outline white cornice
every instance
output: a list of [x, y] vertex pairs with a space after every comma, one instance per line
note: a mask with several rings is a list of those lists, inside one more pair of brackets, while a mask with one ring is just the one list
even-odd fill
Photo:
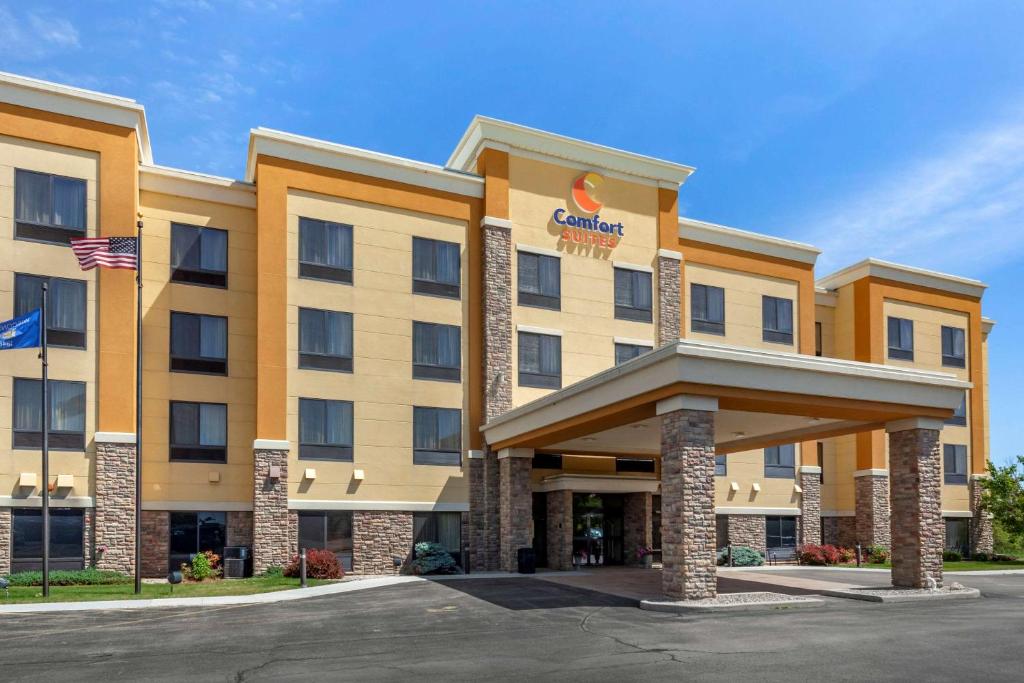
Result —
[[983, 316], [981, 320], [982, 330], [984, 334], [988, 335], [997, 323], [997, 321], [991, 318], [985, 317]]
[[470, 509], [468, 503], [455, 503], [412, 501], [369, 501], [349, 499], [342, 500], [338, 499], [301, 499], [289, 498], [288, 503], [288, 510], [311, 510], [315, 511], [330, 510], [423, 512], [427, 511], [442, 512], [466, 512]]
[[747, 231], [680, 216], [679, 221], [679, 238], [734, 249], [813, 265], [822, 250], [807, 244]]
[[97, 443], [111, 443], [132, 444], [136, 444], [136, 437], [135, 433], [107, 432], [96, 432], [94, 435], [94, 441]]
[[259, 155], [281, 158], [317, 166], [473, 197], [484, 197], [484, 180], [476, 175], [451, 170], [435, 165], [284, 132], [263, 128], [251, 129], [245, 180], [252, 183], [255, 174], [256, 160]]
[[815, 301], [816, 305], [824, 306], [833, 308], [837, 306], [838, 300], [838, 296], [836, 292], [828, 290], [822, 287], [815, 287]]
[[606, 475], [560, 474], [546, 477], [533, 486], [536, 492], [568, 491], [584, 491], [594, 493], [619, 493], [642, 492], [658, 493], [660, 485], [660, 479], [645, 477], [633, 477]]
[[716, 506], [715, 513], [725, 515], [769, 515], [792, 516], [800, 516], [802, 512], [799, 507], [761, 507], [725, 506]]
[[653, 349], [655, 343], [651, 340], [621, 337], [617, 336], [612, 339], [615, 344], [622, 344], [646, 347]]
[[139, 172], [140, 190], [248, 208], [256, 208], [255, 185], [237, 180], [154, 165], [140, 167]]
[[141, 164], [152, 164], [152, 154], [144, 108], [134, 100], [4, 72], [0, 72], [0, 102], [128, 128], [136, 130]]
[[[50, 495], [50, 504], [51, 508], [91, 508], [95, 506], [94, 498], [89, 496], [71, 496], [64, 498], [57, 497]], [[0, 507], [40, 508], [42, 504], [41, 496], [37, 495], [28, 497], [19, 497], [0, 495]]]
[[625, 176], [648, 179], [665, 187], [679, 187], [695, 169], [688, 166], [625, 151], [483, 116], [477, 115], [473, 119], [447, 162], [447, 167], [468, 172], [475, 171], [477, 158], [484, 148], [505, 149], [514, 154], [519, 150], [533, 153], [551, 160], [563, 160], [600, 170], [616, 172]]
[[206, 511], [229, 512], [245, 512], [253, 510], [253, 503], [240, 501], [211, 501], [207, 500], [195, 501], [177, 501], [143, 500], [141, 506], [143, 510], [156, 511]]
[[830, 290], [834, 290], [867, 277], [873, 277], [972, 297], [980, 299], [988, 286], [977, 280], [870, 258], [854, 264], [818, 280], [817, 285]]

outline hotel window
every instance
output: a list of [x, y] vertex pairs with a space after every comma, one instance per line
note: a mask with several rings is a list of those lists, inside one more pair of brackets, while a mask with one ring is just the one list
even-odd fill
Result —
[[795, 477], [795, 444], [786, 444], [788, 445], [775, 446], [764, 449], [764, 476], [767, 478], [789, 478], [791, 479]]
[[226, 404], [171, 401], [170, 406], [170, 461], [222, 463], [226, 463], [227, 409]]
[[652, 323], [652, 273], [618, 268], [614, 268], [614, 285], [615, 319]]
[[299, 217], [299, 277], [351, 284], [353, 280], [353, 234], [351, 225]]
[[227, 371], [227, 317], [171, 312], [170, 371], [225, 375]]
[[460, 298], [460, 246], [456, 243], [413, 237], [413, 292], [456, 299]]
[[968, 518], [944, 518], [945, 532], [944, 549], [958, 552], [966, 558], [969, 554], [970, 525], [971, 520]]
[[766, 530], [766, 546], [768, 550], [792, 548], [796, 546], [796, 517], [790, 516], [785, 517], [781, 516], [765, 516]]
[[654, 459], [642, 458], [616, 458], [616, 473], [655, 473], [655, 463]]
[[819, 357], [823, 356], [822, 332], [823, 330], [821, 322], [815, 322], [815, 355]]
[[561, 340], [560, 336], [523, 332], [518, 332], [519, 386], [555, 389], [561, 388]]
[[533, 457], [532, 464], [532, 469], [540, 469], [561, 470], [563, 466], [562, 454], [546, 453], [535, 453]]
[[913, 320], [892, 317], [888, 317], [888, 355], [889, 359], [914, 360], [913, 325]]
[[42, 307], [42, 283], [48, 283], [47, 312], [47, 342], [49, 346], [56, 346], [82, 349], [86, 348], [86, 293], [87, 289], [85, 281], [20, 274], [15, 274], [15, 297], [14, 316], [20, 316]]
[[621, 343], [615, 342], [615, 365], [619, 365], [639, 356], [652, 350], [653, 347], [635, 344]]
[[793, 344], [793, 300], [769, 296], [762, 296], [762, 313], [763, 341], [788, 344]]
[[353, 372], [353, 320], [352, 313], [303, 308], [299, 308], [299, 349], [298, 368], [346, 372]]
[[313, 512], [300, 511], [298, 515], [298, 549], [324, 549], [333, 552], [346, 572], [352, 571], [353, 541], [353, 511], [335, 511]]
[[15, 238], [59, 244], [69, 244], [72, 237], [84, 237], [86, 233], [87, 184], [84, 180], [24, 170], [15, 169]]
[[453, 381], [458, 382], [461, 378], [461, 329], [457, 326], [426, 323], [413, 321], [413, 379]]
[[691, 284], [691, 331], [709, 333], [721, 335], [725, 335], [725, 320], [724, 289], [719, 287], [697, 284]]
[[414, 424], [413, 463], [419, 465], [436, 465], [461, 466], [462, 433], [461, 410], [440, 408], [414, 407]]
[[226, 512], [171, 512], [169, 522], [169, 571], [180, 570], [182, 564], [190, 562], [194, 555], [208, 550], [222, 557], [227, 537]]
[[727, 456], [724, 454], [715, 454], [715, 476], [727, 476]]
[[941, 330], [942, 342], [942, 365], [952, 367], [965, 368], [965, 330], [961, 328], [942, 326]]
[[353, 462], [353, 444], [354, 426], [353, 403], [349, 401], [299, 398], [299, 459]]
[[952, 416], [945, 421], [945, 425], [956, 426], [966, 426], [967, 420], [966, 400], [967, 396], [966, 391], [960, 403]]
[[[85, 417], [86, 407], [85, 394], [86, 386], [84, 382], [48, 380], [49, 426], [49, 449], [57, 450], [82, 451], [85, 446]], [[42, 444], [42, 381], [34, 379], [14, 378], [13, 383], [13, 433], [12, 446], [16, 449], [39, 449]]]
[[963, 445], [944, 444], [943, 448], [944, 456], [944, 484], [957, 485], [967, 484], [967, 447]]
[[[84, 564], [83, 551], [84, 514], [82, 509], [58, 508], [51, 508], [49, 513], [50, 533], [50, 570], [71, 570], [82, 569]], [[38, 571], [42, 568], [43, 541], [41, 508], [14, 508], [12, 512], [11, 573], [23, 571]]]
[[175, 282], [223, 288], [227, 286], [227, 254], [228, 232], [221, 229], [178, 224], [172, 224], [171, 255], [171, 280]]
[[820, 441], [816, 442], [817, 460], [817, 465], [819, 469], [819, 484], [824, 484], [824, 443]]
[[554, 256], [518, 251], [517, 258], [518, 304], [526, 306], [544, 308], [560, 311], [560, 258]]
[[458, 564], [462, 564], [461, 531], [462, 512], [415, 512], [413, 519], [414, 524], [413, 533], [413, 545], [424, 542], [441, 544]]

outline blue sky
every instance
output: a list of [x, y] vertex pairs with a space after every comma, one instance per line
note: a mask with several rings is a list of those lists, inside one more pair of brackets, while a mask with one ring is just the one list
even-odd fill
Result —
[[998, 463], [1024, 452], [1024, 421], [1018, 417], [1019, 386], [1024, 385], [1024, 311], [1015, 288], [1024, 272], [1024, 61], [1020, 35], [1024, 4], [967, 2], [758, 3], [696, 2], [337, 3], [278, 0], [31, 3], [0, 1], [0, 69], [135, 98], [147, 107], [156, 163], [238, 177], [243, 173], [248, 129], [260, 125], [442, 164], [474, 114], [479, 113], [692, 165], [699, 169], [681, 190], [681, 211], [689, 216], [813, 243], [824, 249], [818, 272], [824, 274], [869, 255], [983, 279], [992, 287], [984, 298], [985, 314], [999, 321], [991, 340], [992, 454]]

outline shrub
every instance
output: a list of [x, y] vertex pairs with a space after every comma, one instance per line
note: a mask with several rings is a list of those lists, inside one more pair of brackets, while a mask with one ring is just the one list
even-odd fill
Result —
[[191, 578], [197, 581], [202, 581], [210, 577], [213, 571], [210, 562], [205, 553], [199, 553], [194, 556], [191, 563]]
[[267, 567], [263, 574], [264, 577], [269, 578], [282, 578], [284, 575], [284, 567], [276, 565], [272, 565]]
[[414, 559], [411, 564], [411, 571], [416, 575], [431, 574], [455, 574], [457, 570], [455, 561], [445, 548], [441, 544], [430, 542], [421, 542], [414, 545]]
[[222, 575], [222, 571], [220, 567], [220, 556], [208, 550], [194, 556], [190, 563], [183, 563], [181, 566], [181, 573], [186, 580], [202, 581], [208, 578], [218, 578]]
[[798, 559], [801, 564], [817, 566], [826, 566], [849, 563], [855, 560], [855, 551], [849, 548], [839, 547], [830, 544], [820, 545], [809, 544], [800, 547], [798, 554]]
[[950, 562], [957, 562], [962, 561], [963, 558], [961, 553], [955, 550], [950, 550], [948, 549], [943, 551], [943, 560]]
[[990, 561], [993, 559], [989, 552], [980, 551], [975, 553], [970, 558], [975, 561], [986, 562]]
[[[56, 570], [50, 572], [49, 577], [51, 586], [100, 585], [125, 584], [133, 581], [132, 577], [113, 571], [98, 570], [94, 568], [79, 570]], [[11, 574], [8, 578], [11, 586], [42, 586], [42, 571], [24, 571]]]
[[1004, 554], [994, 554], [992, 557], [992, 561], [1001, 562], [1013, 562], [1017, 559], [1015, 556]]
[[[760, 566], [764, 564], [764, 556], [759, 552], [746, 546], [732, 546], [733, 565], [738, 567], [749, 566]], [[717, 562], [718, 565], [723, 566], [728, 564], [728, 548], [724, 548], [718, 551]]]
[[884, 564], [890, 558], [890, 551], [883, 546], [869, 546], [866, 550], [867, 562], [875, 564]]
[[[308, 578], [321, 579], [338, 579], [343, 578], [344, 572], [334, 552], [323, 549], [306, 549], [306, 569]], [[283, 575], [287, 577], [300, 577], [300, 556], [295, 554], [289, 564], [284, 570]]]

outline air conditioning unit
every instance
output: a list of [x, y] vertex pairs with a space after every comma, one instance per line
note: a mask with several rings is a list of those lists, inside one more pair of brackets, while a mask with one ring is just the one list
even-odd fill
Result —
[[239, 579], [249, 577], [252, 573], [252, 558], [249, 546], [229, 546], [224, 548], [223, 555], [223, 573], [225, 579]]
[[246, 577], [246, 561], [242, 559], [233, 558], [223, 559], [223, 570], [225, 579], [241, 579]]

